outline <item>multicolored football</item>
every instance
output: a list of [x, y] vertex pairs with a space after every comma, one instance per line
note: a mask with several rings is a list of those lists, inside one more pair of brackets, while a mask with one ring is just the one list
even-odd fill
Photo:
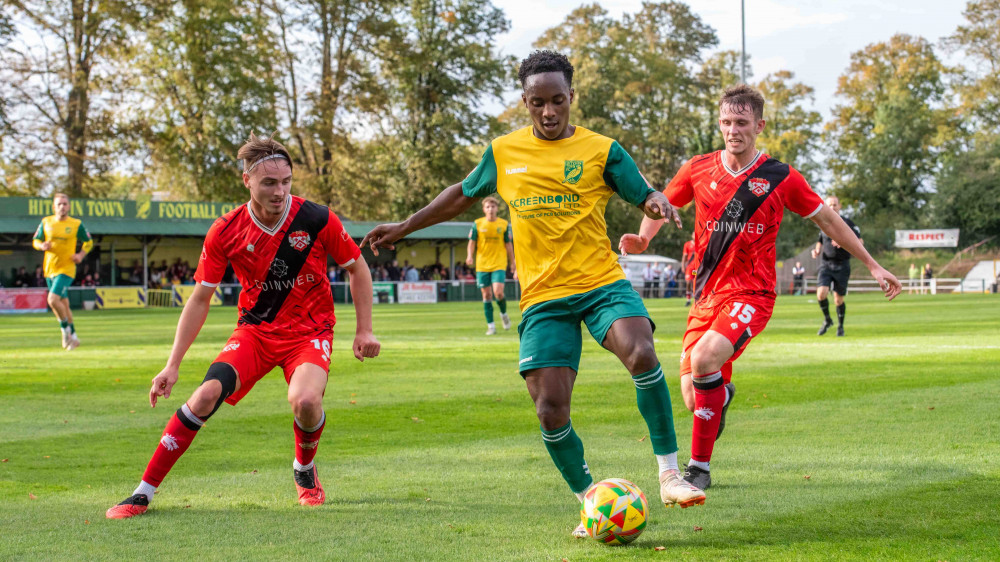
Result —
[[645, 528], [648, 509], [648, 503], [642, 491], [632, 482], [622, 479], [613, 478], [600, 481], [592, 486], [586, 493], [581, 506], [581, 520], [589, 536], [600, 542], [611, 545], [621, 545], [629, 543], [636, 539]]

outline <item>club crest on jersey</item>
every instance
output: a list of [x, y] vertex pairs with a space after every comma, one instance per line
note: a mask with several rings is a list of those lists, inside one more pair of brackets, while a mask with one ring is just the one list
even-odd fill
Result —
[[562, 183], [569, 184], [577, 184], [582, 176], [584, 162], [579, 160], [566, 160], [564, 164], [564, 179]]
[[770, 190], [770, 183], [766, 179], [760, 178], [752, 178], [748, 180], [748, 184], [752, 193], [758, 197], [763, 195]]
[[288, 240], [291, 246], [296, 250], [301, 251], [308, 247], [311, 242], [311, 237], [307, 232], [300, 230], [290, 233]]

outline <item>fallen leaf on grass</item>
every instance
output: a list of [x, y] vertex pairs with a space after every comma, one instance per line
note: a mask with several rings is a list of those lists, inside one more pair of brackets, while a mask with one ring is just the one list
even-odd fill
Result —
[[29, 492], [29, 499], [34, 500], [38, 499], [37, 498], [37, 496], [32, 493]]
[[430, 499], [429, 497], [425, 499], [425, 502], [429, 502], [431, 501], [431, 497]]
[[755, 408], [759, 408], [762, 406], [755, 404], [751, 407]]
[[43, 458], [52, 458], [48, 455], [44, 455]]
[[[154, 493], [154, 495], [161, 493], [160, 492], [159, 490], [155, 490]], [[221, 496], [222, 495], [218, 496], [221, 497]]]
[[120, 384], [121, 380], [120, 378], [116, 378], [115, 381], [115, 382], [119, 382]]
[[447, 397], [449, 397], [449, 395], [450, 394], [446, 393], [442, 396]]
[[808, 480], [812, 477], [810, 475], [806, 475], [805, 474], [804, 479]]
[[349, 404], [356, 404], [356, 400], [351, 400], [350, 399]]
[[0, 461], [1, 462], [5, 463], [9, 461], [9, 459], [5, 458], [1, 460]]
[[67, 424], [68, 422], [68, 420], [64, 420], [64, 424]]
[[189, 505], [185, 505], [184, 508], [184, 509], [191, 508], [191, 507], [190, 503]]
[[133, 414], [137, 411], [133, 410], [131, 410], [128, 412]]
[[655, 548], [654, 546], [654, 551], [661, 551], [666, 550], [666, 547], [664, 546], [656, 546]]
[[450, 528], [454, 528], [453, 525], [449, 524], [446, 525]]
[[694, 531], [702, 531], [703, 529], [703, 528], [699, 526], [695, 526], [693, 527]]
[[502, 398], [497, 398], [496, 401], [498, 402], [502, 401]]
[[422, 420], [417, 417], [411, 417], [411, 420], [416, 423], [420, 423], [424, 420]]
[[767, 394], [763, 394], [763, 398], [767, 398]]
[[251, 472], [251, 474], [257, 474], [258, 472], [258, 470], [257, 469], [253, 469]]
[[89, 525], [90, 521], [89, 523], [89, 520], [85, 520], [84, 523], [85, 525]]
[[639, 437], [638, 442], [642, 442], [645, 441], [645, 440], [647, 436], [644, 436], [640, 438]]
[[932, 406], [933, 407], [928, 407], [928, 410], [933, 410], [936, 408]]

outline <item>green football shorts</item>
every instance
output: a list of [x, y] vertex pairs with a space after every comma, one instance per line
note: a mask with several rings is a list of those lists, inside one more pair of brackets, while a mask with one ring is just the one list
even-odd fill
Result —
[[631, 317], [643, 317], [649, 320], [651, 328], [655, 330], [655, 325], [649, 315], [639, 295], [627, 280], [621, 280], [584, 293], [538, 303], [524, 311], [518, 330], [520, 337], [519, 369], [522, 374], [526, 371], [543, 367], [566, 366], [578, 371], [582, 347], [582, 336], [580, 321], [584, 322], [593, 338], [602, 345], [608, 330], [617, 319]]
[[496, 271], [487, 272], [481, 271], [477, 271], [476, 275], [477, 281], [477, 286], [480, 288], [490, 287], [494, 283], [504, 283], [506, 274], [505, 270], [498, 270]]
[[46, 284], [50, 293], [56, 294], [60, 298], [68, 298], [68, 290], [74, 279], [68, 275], [62, 274], [57, 274], [50, 277], [46, 277]]

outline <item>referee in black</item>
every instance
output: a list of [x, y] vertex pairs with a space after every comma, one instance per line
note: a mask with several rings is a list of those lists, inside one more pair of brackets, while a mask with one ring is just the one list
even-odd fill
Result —
[[[848, 290], [848, 282], [850, 275], [850, 262], [851, 254], [842, 248], [822, 231], [811, 253], [813, 258], [820, 257], [820, 266], [818, 272], [817, 300], [824, 316], [823, 326], [818, 330], [818, 335], [823, 336], [833, 324], [829, 310], [829, 303], [827, 297], [830, 289], [833, 289], [838, 321], [837, 336], [844, 336], [844, 321], [846, 310], [844, 299]], [[825, 199], [825, 204], [839, 214], [841, 209], [839, 198], [832, 196]], [[860, 233], [860, 229], [848, 218], [842, 216], [842, 218], [863, 244]]]

